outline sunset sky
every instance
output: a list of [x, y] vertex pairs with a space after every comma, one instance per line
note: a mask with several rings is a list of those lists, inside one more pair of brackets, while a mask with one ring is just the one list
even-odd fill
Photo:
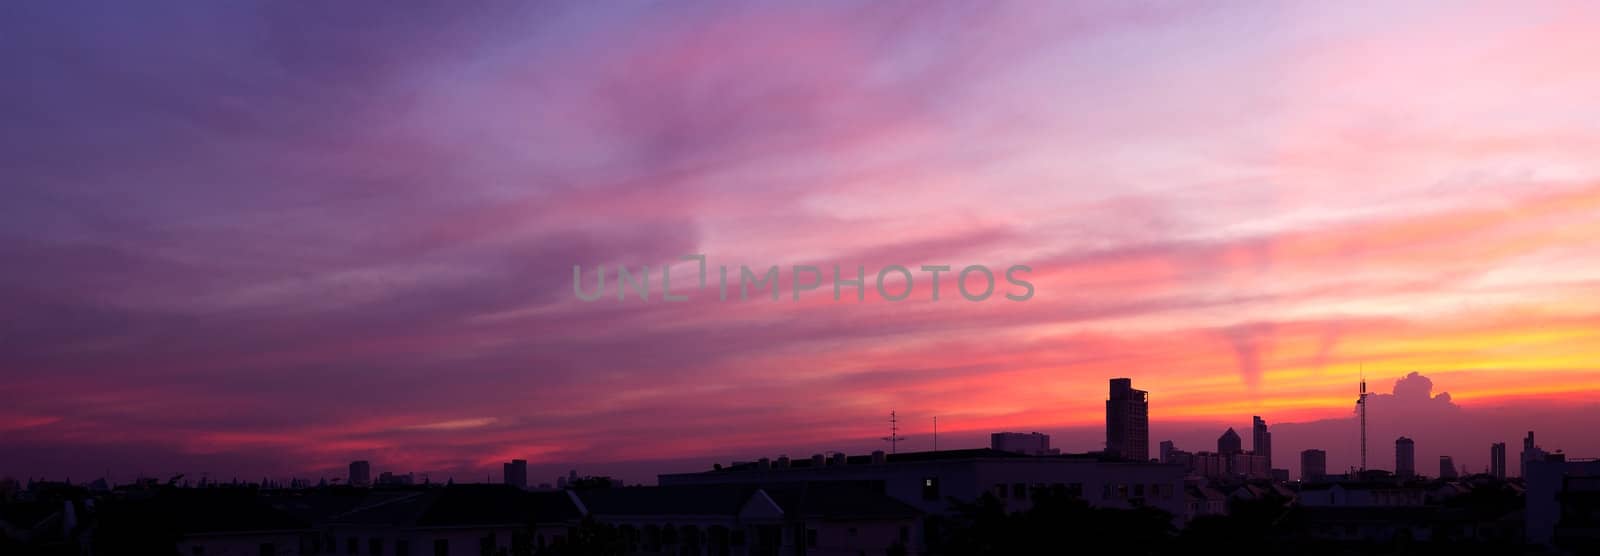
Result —
[[[1124, 376], [1152, 394], [1152, 445], [1182, 427], [1349, 418], [1362, 370], [1378, 392], [1415, 370], [1463, 409], [1506, 415], [1508, 431], [1567, 424], [1541, 437], [1578, 455], [1600, 456], [1592, 409], [1538, 420], [1518, 416], [1600, 400], [1600, 7], [1588, 2], [880, 3], [523, 2], [401, 10], [352, 2], [171, 6], [14, 2], [0, 4], [0, 308], [0, 475], [85, 479], [101, 475], [342, 476], [347, 462], [477, 480], [511, 457], [552, 468], [632, 461], [694, 461], [880, 447], [890, 409], [902, 417], [909, 449], [928, 449], [933, 415], [957, 448], [995, 430], [1055, 431], [1069, 453], [1101, 449], [1091, 432], [1102, 425], [1107, 378]], [[692, 252], [734, 268], [818, 265], [831, 276], [800, 300], [720, 302], [705, 292], [685, 303], [574, 299], [571, 267], [660, 266]], [[831, 269], [896, 265], [1030, 265], [1033, 299], [966, 302], [948, 288], [932, 303], [923, 280], [907, 302], [832, 300]], [[1335, 469], [1356, 449], [1342, 437], [1294, 441], [1328, 449]], [[674, 266], [674, 289], [695, 282], [692, 263]]]

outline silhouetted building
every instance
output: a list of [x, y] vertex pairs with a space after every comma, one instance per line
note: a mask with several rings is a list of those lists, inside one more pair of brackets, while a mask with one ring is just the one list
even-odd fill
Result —
[[521, 488], [527, 488], [527, 460], [515, 459], [511, 461], [503, 464], [503, 480], [505, 484]]
[[1253, 433], [1252, 450], [1255, 455], [1263, 457], [1269, 469], [1272, 464], [1271, 434], [1265, 421], [1259, 416], [1253, 416]]
[[1191, 464], [1186, 469], [1193, 475], [1207, 478], [1222, 479], [1230, 476], [1231, 463], [1228, 456], [1214, 452], [1203, 451], [1195, 453], [1189, 458]]
[[765, 484], [705, 484], [585, 490], [574, 494], [595, 521], [619, 527], [624, 539], [638, 539], [639, 546], [632, 554], [840, 554], [880, 554], [898, 549], [909, 554], [924, 553], [920, 510], [885, 494], [870, 483], [826, 481]]
[[1534, 431], [1529, 431], [1523, 441], [1523, 449], [1520, 456], [1519, 476], [1526, 477], [1528, 472], [1527, 467], [1530, 462], [1539, 461], [1543, 461], [1548, 454], [1536, 444]]
[[1243, 452], [1241, 437], [1230, 427], [1220, 436], [1217, 442], [1217, 453], [1221, 454], [1225, 456], [1229, 456]]
[[1026, 511], [1041, 490], [1079, 496], [1091, 506], [1111, 508], [1156, 507], [1179, 517], [1185, 514], [1184, 473], [1178, 466], [1147, 462], [1127, 462], [1100, 453], [1036, 457], [984, 448], [853, 456], [841, 458], [787, 459], [782, 457], [765, 467], [758, 462], [737, 463], [706, 472], [658, 475], [660, 486], [720, 484], [773, 485], [783, 483], [831, 481], [870, 481], [885, 494], [928, 513], [944, 514], [957, 508], [954, 502], [974, 502], [988, 492], [1000, 500], [1008, 511]]
[[1318, 449], [1308, 449], [1301, 452], [1301, 480], [1304, 482], [1314, 482], [1323, 480], [1326, 475], [1326, 452]]
[[999, 432], [991, 434], [991, 448], [996, 450], [1027, 455], [1041, 456], [1059, 454], [1060, 450], [1050, 448], [1049, 436], [1038, 432], [1025, 433]]
[[1423, 506], [1426, 501], [1426, 492], [1420, 487], [1399, 485], [1391, 481], [1362, 481], [1328, 482], [1306, 485], [1300, 490], [1296, 502], [1305, 507], [1369, 507], [1392, 506]]
[[1439, 478], [1444, 479], [1454, 479], [1458, 478], [1457, 470], [1450, 455], [1441, 455], [1439, 459]]
[[[282, 506], [300, 511], [316, 511], [320, 506], [327, 515], [320, 520], [324, 534], [321, 551], [314, 549], [318, 539], [307, 539], [310, 550], [279, 550], [277, 554], [441, 555], [499, 555], [547, 553], [547, 547], [560, 544], [580, 524], [584, 511], [576, 499], [567, 492], [528, 492], [504, 485], [482, 484], [459, 484], [433, 489], [390, 491], [376, 490], [350, 500], [319, 500], [315, 497], [300, 498]], [[247, 552], [208, 551], [204, 554], [258, 554], [254, 549]]]
[[[161, 495], [159, 504], [151, 503], [122, 508], [110, 507], [102, 518], [111, 523], [127, 522], [135, 512], [144, 523], [160, 523], [171, 528], [172, 538], [165, 547], [165, 554], [202, 555], [229, 554], [299, 554], [307, 539], [320, 537], [311, 523], [265, 503], [251, 492], [239, 489], [173, 489]], [[153, 550], [134, 550], [122, 545], [131, 539], [96, 541], [95, 552], [107, 554], [157, 553], [154, 546], [141, 547]]]
[[1193, 474], [1204, 477], [1218, 479], [1273, 479], [1272, 469], [1268, 463], [1267, 458], [1251, 451], [1245, 451], [1240, 448], [1241, 440], [1230, 427], [1219, 440], [1219, 452], [1200, 452], [1190, 457], [1193, 464], [1191, 470]]
[[1110, 380], [1110, 394], [1106, 406], [1106, 428], [1107, 432], [1106, 451], [1125, 460], [1138, 461], [1148, 461], [1148, 392], [1131, 388], [1131, 378], [1115, 378]]
[[1410, 478], [1415, 476], [1415, 449], [1414, 442], [1409, 438], [1402, 436], [1397, 439], [1395, 443], [1396, 464], [1395, 475], [1402, 478]]
[[1228, 496], [1215, 488], [1201, 484], [1194, 484], [1185, 486], [1186, 510], [1184, 515], [1185, 521], [1191, 521], [1197, 517], [1210, 515], [1221, 516], [1227, 514]]
[[365, 460], [357, 460], [349, 464], [348, 484], [355, 486], [368, 486], [372, 485], [371, 468], [370, 463]]
[[[1523, 470], [1526, 489], [1526, 534], [1528, 542], [1548, 544], [1557, 539], [1564, 528], [1570, 535], [1600, 533], [1600, 508], [1600, 459], [1570, 461], [1562, 454], [1543, 454], [1539, 459], [1526, 461]], [[1531, 447], [1532, 437], [1531, 431], [1525, 445]]]
[[1491, 445], [1490, 470], [1490, 475], [1498, 479], [1506, 479], [1506, 444], [1502, 442], [1498, 442]]
[[1205, 451], [1194, 453], [1178, 450], [1171, 441], [1163, 441], [1162, 446], [1162, 463], [1181, 465], [1189, 475], [1214, 479], [1270, 479], [1275, 476], [1265, 457], [1236, 448], [1240, 441], [1234, 430], [1230, 429], [1219, 440], [1219, 448], [1226, 448], [1228, 452], [1215, 452]]
[[414, 473], [403, 473], [382, 472], [377, 481], [378, 485], [399, 486], [408, 486], [416, 484]]
[[1183, 466], [1187, 470], [1193, 470], [1193, 466], [1195, 454], [1182, 450], [1176, 448], [1175, 444], [1171, 441], [1163, 441], [1161, 450], [1161, 463], [1174, 464]]
[[1248, 452], [1238, 452], [1228, 458], [1230, 463], [1229, 472], [1231, 476], [1253, 479], [1271, 479], [1271, 469], [1267, 464], [1265, 457]]
[[1560, 508], [1560, 518], [1555, 527], [1553, 541], [1555, 545], [1572, 553], [1600, 554], [1600, 475], [1575, 475], [1565, 477], [1558, 499]]

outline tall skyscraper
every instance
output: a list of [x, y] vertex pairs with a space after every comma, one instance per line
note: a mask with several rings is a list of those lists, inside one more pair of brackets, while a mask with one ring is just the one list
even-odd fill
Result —
[[1253, 434], [1252, 449], [1255, 455], [1263, 457], [1269, 470], [1272, 466], [1272, 458], [1271, 435], [1265, 422], [1260, 416], [1253, 416]]
[[1148, 392], [1132, 389], [1130, 378], [1115, 378], [1110, 380], [1110, 394], [1106, 406], [1106, 429], [1107, 433], [1106, 448], [1108, 453], [1129, 461], [1148, 461]]
[[1451, 456], [1441, 455], [1439, 459], [1439, 478], [1444, 479], [1453, 479], [1458, 478], [1457, 471]]
[[349, 464], [349, 474], [347, 484], [355, 486], [371, 486], [371, 468], [369, 462], [365, 460], [357, 460]]
[[503, 464], [503, 480], [505, 484], [525, 489], [527, 486], [527, 460], [515, 459], [511, 461]]
[[1308, 449], [1301, 452], [1301, 468], [1302, 474], [1300, 479], [1304, 482], [1312, 482], [1322, 480], [1326, 475], [1326, 452], [1318, 449]]
[[1241, 437], [1230, 427], [1220, 436], [1217, 442], [1217, 452], [1225, 456], [1229, 456], [1243, 452]]
[[1159, 447], [1159, 460], [1163, 463], [1172, 463], [1172, 454], [1175, 449], [1175, 443], [1170, 440], [1160, 442]]
[[1413, 440], [1403, 436], [1397, 439], [1395, 443], [1396, 465], [1395, 474], [1400, 477], [1405, 478], [1415, 477], [1415, 448]]
[[1498, 479], [1506, 479], [1506, 451], [1507, 445], [1503, 442], [1498, 442], [1491, 445], [1490, 470], [1490, 475]]
[[1523, 449], [1520, 456], [1519, 476], [1523, 477], [1527, 477], [1527, 464], [1532, 461], [1543, 461], [1547, 453], [1536, 444], [1535, 439], [1534, 431], [1529, 431], [1523, 442]]

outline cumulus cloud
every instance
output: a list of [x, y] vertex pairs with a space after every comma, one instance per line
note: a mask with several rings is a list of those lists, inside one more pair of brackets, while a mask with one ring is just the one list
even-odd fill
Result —
[[1448, 414], [1461, 408], [1451, 400], [1449, 392], [1433, 393], [1434, 381], [1418, 372], [1412, 372], [1396, 380], [1390, 394], [1369, 394], [1369, 411], [1379, 411], [1398, 415], [1431, 417]]

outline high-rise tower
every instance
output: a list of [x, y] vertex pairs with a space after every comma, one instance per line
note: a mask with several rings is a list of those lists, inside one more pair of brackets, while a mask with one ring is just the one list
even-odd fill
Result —
[[1402, 478], [1409, 478], [1415, 476], [1415, 446], [1413, 440], [1403, 436], [1397, 439], [1395, 444], [1396, 456], [1396, 464], [1395, 475]]
[[1491, 459], [1490, 472], [1491, 476], [1502, 480], [1506, 478], [1506, 443], [1502, 442], [1498, 442], [1491, 445]]
[[345, 483], [354, 486], [371, 486], [371, 467], [369, 462], [365, 460], [358, 460], [349, 463], [349, 474]]
[[1108, 453], [1129, 461], [1148, 461], [1148, 395], [1147, 391], [1132, 389], [1130, 378], [1115, 378], [1110, 380], [1110, 389], [1109, 398], [1106, 403], [1106, 449]]
[[1259, 416], [1253, 416], [1253, 426], [1252, 449], [1255, 455], [1263, 457], [1267, 468], [1272, 469], [1272, 441], [1271, 434], [1265, 421]]
[[527, 488], [527, 461], [522, 459], [515, 459], [502, 465], [503, 469], [503, 484], [510, 485], [522, 489]]
[[1326, 451], [1315, 449], [1308, 449], [1301, 452], [1301, 481], [1306, 482], [1321, 481], [1326, 475]]

